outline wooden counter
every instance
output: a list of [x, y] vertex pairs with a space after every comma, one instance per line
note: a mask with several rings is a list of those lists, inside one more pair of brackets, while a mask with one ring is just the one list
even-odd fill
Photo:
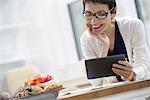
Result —
[[[149, 88], [148, 90], [150, 91], [150, 79], [145, 79], [147, 80], [143, 80], [131, 82], [125, 82], [122, 84], [113, 85], [99, 88], [95, 89], [93, 89], [85, 91], [81, 91], [79, 92], [62, 95], [59, 96], [58, 99], [63, 100], [89, 100], [102, 97], [112, 95], [119, 93], [127, 92], [135, 90], [138, 90], [144, 88]], [[149, 95], [150, 97], [150, 94]]]

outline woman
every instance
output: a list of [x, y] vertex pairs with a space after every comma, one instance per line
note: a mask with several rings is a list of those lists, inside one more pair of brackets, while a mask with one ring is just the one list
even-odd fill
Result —
[[121, 81], [126, 80], [131, 81], [145, 78], [146, 76], [146, 72], [148, 63], [147, 58], [149, 54], [148, 53], [148, 52], [145, 35], [143, 24], [139, 19], [122, 17], [115, 17], [116, 15], [116, 4], [115, 0], [83, 0], [84, 13], [83, 14], [86, 20], [87, 29], [81, 37], [81, 45], [83, 53], [83, 54], [87, 60], [88, 59], [102, 57], [119, 54], [125, 54], [127, 59], [126, 61], [118, 61], [119, 64], [113, 64], [112, 67], [113, 72], [117, 74], [119, 76], [116, 77], [118, 81]]

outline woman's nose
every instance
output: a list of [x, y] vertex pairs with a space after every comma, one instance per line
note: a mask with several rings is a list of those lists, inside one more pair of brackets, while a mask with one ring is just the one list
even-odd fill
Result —
[[98, 22], [98, 18], [95, 17], [97, 16], [93, 16], [91, 20], [91, 23], [94, 24], [97, 22]]

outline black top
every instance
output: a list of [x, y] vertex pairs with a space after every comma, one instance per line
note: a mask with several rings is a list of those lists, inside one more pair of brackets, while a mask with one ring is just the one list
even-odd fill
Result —
[[[111, 51], [108, 52], [108, 56], [120, 54], [125, 54], [125, 55], [128, 61], [128, 57], [125, 45], [122, 37], [120, 31], [118, 27], [117, 22], [115, 22], [115, 42], [113, 51], [109, 52]], [[116, 76], [117, 80], [119, 81], [123, 81], [120, 76]]]

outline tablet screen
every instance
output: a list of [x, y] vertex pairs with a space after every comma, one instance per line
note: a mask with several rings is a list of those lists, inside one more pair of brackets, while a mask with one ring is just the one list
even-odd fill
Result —
[[115, 72], [114, 74], [112, 70], [112, 65], [113, 63], [117, 63], [119, 59], [120, 60], [125, 60], [125, 55], [123, 54], [118, 54], [120, 55], [106, 56], [108, 57], [98, 58], [86, 60], [85, 61], [86, 70], [88, 79], [100, 78], [102, 77], [115, 76]]

